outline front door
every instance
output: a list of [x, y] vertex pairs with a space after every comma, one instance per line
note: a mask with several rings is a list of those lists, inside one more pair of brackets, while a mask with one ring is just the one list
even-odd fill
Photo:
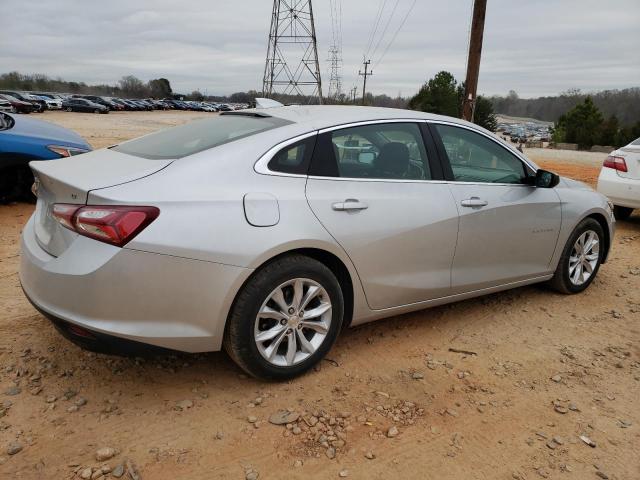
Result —
[[525, 181], [534, 173], [532, 169], [495, 139], [464, 127], [442, 124], [431, 125], [446, 162], [445, 169], [451, 181], [449, 185], [460, 215], [458, 239], [452, 270], [452, 293], [461, 293], [532, 278], [549, 273], [552, 268], [550, 263], [556, 247], [561, 224], [561, 208], [559, 196], [554, 189], [533, 187]]
[[351, 258], [361, 280], [369, 306], [373, 309], [381, 309], [414, 303], [448, 295], [450, 291], [450, 276], [458, 226], [458, 213], [448, 186], [445, 182], [433, 182], [435, 151], [430, 143], [425, 145], [419, 124], [410, 122], [375, 123], [334, 130], [319, 135], [308, 179], [306, 193], [311, 208], [320, 221]]

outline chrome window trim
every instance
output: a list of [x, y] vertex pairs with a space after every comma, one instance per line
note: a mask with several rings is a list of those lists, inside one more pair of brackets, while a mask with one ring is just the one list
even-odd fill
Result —
[[254, 171], [259, 174], [274, 176], [317, 179], [322, 180], [370, 182], [395, 183], [424, 183], [470, 185], [504, 186], [519, 187], [532, 187], [525, 184], [480, 182], [470, 182], [439, 180], [393, 179], [379, 179], [315, 176], [303, 174], [295, 174], [269, 170], [268, 165], [272, 158], [282, 149], [297, 142], [313, 136], [332, 131], [361, 126], [385, 123], [424, 123], [448, 125], [466, 129], [484, 136], [494, 142], [502, 148], [513, 154], [535, 172], [539, 168], [532, 164], [515, 149], [508, 145], [504, 145], [500, 140], [477, 129], [463, 124], [444, 120], [438, 120], [411, 118], [404, 118], [400, 119], [387, 119], [353, 122], [312, 131], [290, 138], [275, 145], [265, 152], [254, 164]]

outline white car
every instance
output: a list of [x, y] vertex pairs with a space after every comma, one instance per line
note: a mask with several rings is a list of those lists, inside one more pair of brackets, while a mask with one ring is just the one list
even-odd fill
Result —
[[635, 209], [640, 208], [640, 137], [626, 146], [612, 152], [605, 160], [598, 179], [597, 191], [607, 196], [614, 205], [614, 214], [617, 219], [627, 219]]
[[42, 99], [46, 102], [46, 103], [49, 109], [52, 110], [61, 110], [62, 108], [62, 102], [60, 99], [54, 98], [56, 99], [43, 96], [38, 97]]

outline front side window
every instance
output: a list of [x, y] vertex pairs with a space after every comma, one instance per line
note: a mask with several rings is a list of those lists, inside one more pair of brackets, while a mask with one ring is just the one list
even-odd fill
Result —
[[430, 180], [431, 176], [427, 156], [420, 129], [416, 123], [388, 123], [366, 125], [335, 130], [324, 135], [323, 141], [318, 142], [325, 147], [317, 150], [319, 155], [314, 155], [314, 168], [316, 162], [320, 164], [316, 174], [348, 178], [410, 180]]
[[435, 124], [436, 129], [440, 136], [453, 173], [454, 180], [464, 182], [499, 183], [510, 183], [515, 184], [522, 183], [527, 174], [523, 162], [496, 142], [480, 134], [467, 129], [447, 125]]

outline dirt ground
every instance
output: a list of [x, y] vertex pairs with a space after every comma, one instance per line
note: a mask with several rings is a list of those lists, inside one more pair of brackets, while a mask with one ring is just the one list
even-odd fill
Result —
[[[31, 205], [0, 206], [0, 478], [43, 479], [102, 478], [101, 466], [117, 474], [124, 463], [125, 478], [160, 479], [329, 478], [392, 479], [640, 479], [640, 326], [640, 215], [619, 224], [610, 259], [586, 293], [564, 297], [536, 285], [376, 322], [344, 332], [320, 368], [292, 382], [267, 384], [244, 376], [223, 353], [135, 358], [112, 357], [85, 352], [63, 339], [23, 297], [18, 279], [20, 230], [33, 209]], [[43, 118], [74, 127], [96, 147], [199, 116], [180, 112], [100, 115], [46, 113]], [[548, 153], [531, 152], [532, 158], [548, 168], [593, 183], [599, 169], [592, 158], [582, 159], [579, 152], [561, 160]], [[268, 423], [270, 416], [283, 408], [301, 416], [288, 427]], [[476, 353], [454, 353], [450, 348]]]

